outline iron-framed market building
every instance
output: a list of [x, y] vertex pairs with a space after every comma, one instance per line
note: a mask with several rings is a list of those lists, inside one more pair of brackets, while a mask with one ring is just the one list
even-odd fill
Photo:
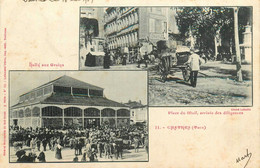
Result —
[[124, 104], [108, 99], [104, 96], [104, 89], [84, 82], [65, 75], [42, 85], [26, 93], [19, 96], [19, 102], [10, 108], [10, 125], [25, 127], [30, 127], [34, 128], [39, 127], [80, 127], [87, 128], [95, 126], [108, 125], [112, 127], [120, 127], [130, 125], [130, 109]]

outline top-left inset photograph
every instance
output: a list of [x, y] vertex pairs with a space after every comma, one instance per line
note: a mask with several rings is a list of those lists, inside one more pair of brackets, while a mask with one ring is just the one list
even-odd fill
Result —
[[114, 7], [100, 8], [80, 7], [79, 44], [79, 70], [99, 70], [103, 69], [112, 70], [146, 70], [155, 67], [158, 57], [158, 45], [169, 42], [169, 34], [175, 33], [177, 28], [175, 19], [171, 15], [175, 12], [168, 7]]

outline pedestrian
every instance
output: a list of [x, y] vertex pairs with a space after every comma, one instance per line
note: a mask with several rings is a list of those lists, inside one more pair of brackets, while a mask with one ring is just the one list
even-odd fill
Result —
[[78, 140], [76, 140], [74, 145], [75, 155], [78, 155], [79, 154], [79, 150], [78, 152], [79, 148], [79, 144]]
[[140, 64], [143, 62], [143, 58], [141, 53], [139, 51], [137, 54], [137, 60], [138, 66], [136, 67], [140, 68]]
[[74, 141], [75, 143], [74, 138], [70, 138], [69, 143], [71, 149], [73, 149], [74, 145]]
[[30, 142], [30, 147], [32, 151], [34, 151], [36, 147], [36, 143], [34, 138], [32, 138]]
[[110, 55], [110, 65], [111, 67], [114, 63], [114, 54], [111, 50]]
[[115, 159], [118, 159], [118, 153], [119, 155], [118, 148], [118, 144], [114, 143], [113, 142], [113, 146]]
[[18, 157], [17, 162], [21, 162], [21, 158], [26, 154], [25, 149], [24, 151], [21, 147], [20, 150], [19, 149], [16, 153], [17, 159]]
[[104, 146], [105, 158], [109, 158], [110, 156], [110, 146], [108, 142], [106, 141]]
[[48, 142], [47, 141], [45, 137], [42, 141], [42, 146], [43, 144], [44, 151], [46, 151], [46, 147]]
[[73, 162], [78, 162], [78, 158], [76, 154], [75, 157], [73, 160]]
[[40, 151], [41, 142], [39, 138], [36, 138], [36, 143], [38, 151]]
[[34, 153], [36, 152], [31, 151], [28, 156], [29, 158], [29, 162], [35, 162], [35, 161], [37, 157], [38, 156]]
[[134, 147], [136, 154], [138, 151], [139, 139], [136, 137], [134, 139]]
[[62, 151], [62, 146], [58, 143], [56, 146], [55, 151], [55, 158], [60, 160], [61, 158], [62, 160], [62, 156], [61, 149]]
[[82, 157], [81, 162], [86, 162], [86, 152], [84, 152]]
[[123, 146], [122, 142], [123, 144], [122, 140], [118, 145], [118, 151], [117, 149], [118, 154], [118, 158], [119, 156], [122, 160], [123, 158]]
[[145, 66], [147, 69], [148, 65], [149, 57], [147, 52], [145, 52], [144, 59]]
[[46, 162], [45, 155], [46, 154], [42, 151], [41, 151], [37, 158], [39, 161], [40, 162]]
[[84, 142], [83, 141], [85, 140], [81, 139], [79, 140], [78, 149], [78, 154], [81, 155], [82, 155], [82, 147], [84, 146]]
[[105, 69], [109, 69], [110, 67], [110, 57], [108, 53], [106, 51], [105, 54], [103, 62], [103, 68]]
[[99, 157], [102, 158], [103, 149], [104, 147], [103, 148], [103, 143], [100, 141], [99, 141], [97, 146], [99, 154]]
[[122, 65], [126, 65], [127, 55], [127, 53], [124, 53], [122, 57]]
[[144, 63], [146, 68], [148, 67], [148, 65], [149, 57], [147, 52], [145, 52], [145, 53], [142, 57], [141, 53], [138, 53], [137, 57], [138, 61], [138, 66], [136, 67], [140, 68], [140, 64]]
[[141, 145], [144, 146], [144, 137], [145, 139], [144, 134], [142, 131], [141, 136]]
[[90, 162], [93, 162], [97, 160], [97, 156], [94, 148], [92, 148], [90, 158], [89, 156]]
[[196, 54], [198, 51], [199, 50], [191, 49], [191, 55], [189, 56], [189, 60], [184, 64], [188, 64], [191, 70], [190, 76], [191, 86], [196, 87], [197, 82], [197, 78], [198, 72], [200, 69], [200, 65], [205, 61], [197, 54]]
[[146, 135], [144, 142], [144, 148], [145, 148], [147, 155], [149, 151], [149, 148], [148, 137]]
[[86, 152], [92, 151], [91, 150], [91, 145], [89, 140], [87, 140], [86, 149], [85, 147]]
[[20, 159], [17, 160], [17, 162], [26, 163], [32, 162], [32, 159], [28, 156], [27, 156], [26, 152], [23, 152], [21, 156], [20, 155]]

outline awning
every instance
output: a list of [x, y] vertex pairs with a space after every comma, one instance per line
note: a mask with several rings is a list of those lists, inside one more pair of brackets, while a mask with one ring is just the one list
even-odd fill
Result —
[[88, 52], [91, 54], [95, 56], [104, 56], [106, 54], [103, 52]]

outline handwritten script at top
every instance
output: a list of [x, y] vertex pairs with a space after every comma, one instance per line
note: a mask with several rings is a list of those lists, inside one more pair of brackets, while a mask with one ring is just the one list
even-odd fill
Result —
[[94, 0], [23, 0], [21, 1], [28, 2], [66, 2], [64, 3], [69, 2], [78, 2], [91, 3], [92, 4]]

